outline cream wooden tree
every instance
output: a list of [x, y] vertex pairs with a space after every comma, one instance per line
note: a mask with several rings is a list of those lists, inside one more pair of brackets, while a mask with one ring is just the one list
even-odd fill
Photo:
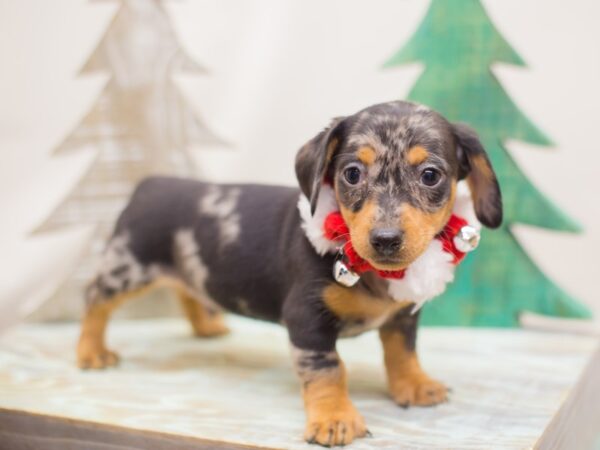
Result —
[[121, 0], [119, 9], [98, 45], [82, 69], [81, 74], [105, 73], [110, 75], [110, 79], [94, 105], [75, 128], [55, 150], [54, 154], [59, 155], [92, 147], [97, 152], [93, 162], [68, 195], [37, 230], [44, 232], [63, 227], [90, 223], [98, 226], [89, 251], [78, 269], [57, 295], [62, 297], [61, 303], [80, 292], [82, 286], [90, 277], [95, 261], [118, 213], [122, 208], [136, 183], [149, 174], [195, 175], [195, 168], [189, 149], [193, 147], [222, 145], [223, 141], [207, 128], [179, 91], [171, 76], [177, 73], [205, 74], [205, 70], [191, 59], [180, 46], [161, 0]]

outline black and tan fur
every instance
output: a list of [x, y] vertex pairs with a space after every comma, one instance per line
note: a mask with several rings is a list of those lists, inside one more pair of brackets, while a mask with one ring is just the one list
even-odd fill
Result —
[[[295, 163], [300, 189], [257, 185], [218, 185], [177, 178], [155, 177], [141, 182], [118, 220], [98, 274], [87, 292], [87, 308], [78, 349], [78, 361], [81, 368], [99, 368], [117, 364], [117, 356], [105, 347], [104, 336], [108, 319], [118, 304], [161, 283], [169, 283], [178, 293], [195, 332], [198, 336], [213, 336], [227, 332], [221, 314], [222, 310], [284, 324], [288, 330], [296, 369], [301, 381], [307, 418], [305, 440], [324, 445], [341, 445], [368, 434], [365, 423], [348, 396], [345, 368], [336, 351], [336, 339], [378, 327], [382, 341], [391, 397], [401, 406], [434, 404], [446, 400], [447, 387], [427, 376], [420, 367], [415, 350], [417, 315], [410, 315], [410, 302], [397, 302], [387, 295], [386, 281], [369, 272], [351, 289], [337, 284], [331, 276], [334, 255], [318, 256], [304, 233], [297, 205], [300, 192], [310, 200], [314, 211], [322, 183], [331, 183], [357, 252], [378, 268], [397, 269], [408, 266], [443, 228], [451, 212], [456, 182], [466, 176], [473, 192], [476, 212], [483, 225], [498, 227], [502, 214], [499, 187], [484, 151], [474, 131], [463, 125], [454, 125], [427, 108], [407, 102], [391, 102], [370, 107], [351, 116], [340, 118], [300, 149]], [[424, 170], [434, 170], [440, 177], [435, 186], [423, 185]], [[349, 166], [360, 171], [359, 182], [352, 184], [347, 179]]]

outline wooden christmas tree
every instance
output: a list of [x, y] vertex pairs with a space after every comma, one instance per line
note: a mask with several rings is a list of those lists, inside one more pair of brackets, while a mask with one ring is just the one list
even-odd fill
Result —
[[543, 146], [551, 144], [550, 140], [521, 112], [505, 91], [491, 70], [491, 64], [498, 62], [524, 66], [524, 62], [498, 32], [478, 0], [433, 0], [424, 19], [410, 41], [386, 63], [387, 68], [417, 61], [424, 64], [424, 71], [410, 92], [409, 99], [429, 105], [451, 120], [468, 123], [477, 130], [489, 154], [501, 185], [505, 211], [505, 222], [497, 231], [484, 231], [480, 247], [466, 258], [458, 269], [455, 282], [443, 296], [428, 305], [424, 311], [423, 322], [427, 324], [517, 326], [519, 313], [529, 311], [541, 314], [566, 317], [589, 317], [588, 311], [545, 276], [526, 253], [511, 231], [512, 224], [519, 223], [555, 230], [574, 232], [579, 231], [579, 226], [567, 217], [530, 182], [504, 147], [504, 142], [509, 138]]
[[95, 257], [99, 254], [119, 212], [138, 181], [149, 174], [166, 174], [193, 175], [195, 171], [193, 160], [189, 152], [190, 147], [222, 144], [221, 140], [206, 127], [187, 103], [172, 80], [172, 75], [184, 72], [202, 74], [206, 72], [185, 54], [178, 42], [167, 14], [160, 0], [121, 0], [119, 9], [98, 45], [82, 69], [82, 74], [105, 73], [110, 75], [110, 79], [95, 104], [76, 127], [54, 151], [55, 155], [91, 147], [97, 151], [96, 158], [72, 190], [40, 227], [37, 231], [47, 231], [61, 227], [90, 223], [97, 225], [97, 231], [86, 256], [80, 267], [58, 295], [64, 297], [79, 295], [83, 283], [89, 281], [95, 264]]

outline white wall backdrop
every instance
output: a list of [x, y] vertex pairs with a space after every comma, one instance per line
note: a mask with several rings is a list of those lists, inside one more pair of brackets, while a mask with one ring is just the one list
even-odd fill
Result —
[[[218, 181], [251, 181], [294, 185], [293, 157], [300, 145], [326, 125], [331, 117], [353, 112], [372, 103], [404, 97], [420, 71], [418, 66], [381, 70], [381, 65], [414, 32], [427, 6], [428, 0], [375, 0], [370, 2], [335, 0], [189, 0], [165, 2], [181, 41], [188, 53], [211, 72], [205, 77], [178, 77], [178, 83], [210, 128], [230, 142], [231, 149], [199, 149], [196, 153], [203, 178]], [[50, 157], [53, 149], [93, 103], [107, 79], [100, 77], [76, 78], [77, 71], [89, 55], [117, 9], [117, 2], [89, 2], [85, 0], [3, 0], [0, 5], [0, 206], [3, 220], [0, 224], [0, 317], [33, 307], [53, 289], [73, 266], [89, 230], [85, 226], [33, 237], [27, 234], [46, 217], [74, 184], [93, 156], [80, 151], [65, 157]], [[508, 144], [512, 155], [544, 192], [586, 228], [583, 235], [569, 235], [522, 227], [519, 236], [538, 264], [562, 286], [600, 313], [600, 298], [596, 288], [600, 275], [600, 176], [600, 143], [598, 138], [600, 94], [600, 3], [596, 0], [484, 0], [484, 4], [498, 28], [529, 65], [529, 70], [500, 66], [493, 69], [518, 105], [557, 143], [555, 149], [539, 149], [516, 142]]]

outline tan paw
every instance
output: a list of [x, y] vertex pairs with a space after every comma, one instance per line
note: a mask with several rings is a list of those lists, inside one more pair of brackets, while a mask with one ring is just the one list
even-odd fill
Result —
[[392, 397], [399, 406], [406, 408], [413, 405], [422, 406], [432, 406], [447, 401], [448, 388], [443, 384], [430, 378], [426, 374], [422, 373], [408, 376], [393, 382], [390, 388]]
[[309, 443], [318, 444], [326, 447], [330, 447], [338, 445], [342, 446], [349, 444], [356, 438], [363, 437], [370, 434], [367, 429], [363, 418], [351, 404], [347, 407], [338, 409], [328, 413], [318, 414], [312, 414], [307, 423], [304, 435], [304, 439]]
[[107, 367], [115, 366], [119, 363], [119, 358], [117, 354], [109, 350], [101, 348], [95, 348], [83, 346], [80, 346], [77, 357], [78, 367], [82, 369], [103, 369]]
[[225, 324], [222, 317], [218, 316], [213, 318], [203, 320], [200, 322], [195, 323], [193, 327], [194, 331], [194, 335], [198, 337], [215, 337], [224, 335], [229, 333], [230, 330]]

